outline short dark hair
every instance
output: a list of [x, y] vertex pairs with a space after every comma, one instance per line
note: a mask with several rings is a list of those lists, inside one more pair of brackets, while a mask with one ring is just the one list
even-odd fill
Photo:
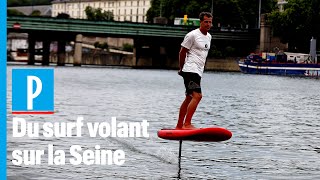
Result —
[[204, 18], [204, 16], [206, 16], [210, 18], [212, 17], [212, 14], [209, 12], [202, 12], [199, 14], [199, 18], [201, 22]]

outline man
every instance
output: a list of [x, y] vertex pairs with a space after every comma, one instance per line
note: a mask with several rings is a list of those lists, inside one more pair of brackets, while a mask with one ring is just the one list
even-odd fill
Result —
[[185, 36], [184, 40], [181, 44], [181, 48], [179, 54], [179, 70], [178, 74], [183, 77], [186, 90], [186, 95], [185, 99], [181, 105], [179, 113], [179, 117], [176, 129], [192, 129], [196, 128], [191, 124], [192, 117], [202, 97], [200, 82], [203, 73], [206, 60], [210, 46], [211, 40], [211, 36], [208, 32], [212, 26], [212, 17], [211, 13], [205, 12], [201, 12], [199, 16], [200, 20], [200, 27], [190, 32]]

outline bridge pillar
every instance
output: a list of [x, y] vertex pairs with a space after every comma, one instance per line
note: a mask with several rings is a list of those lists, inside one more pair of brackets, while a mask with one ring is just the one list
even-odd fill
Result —
[[260, 31], [260, 52], [266, 51], [270, 51], [271, 49], [271, 27], [266, 21], [266, 14], [262, 14], [261, 16]]
[[83, 37], [82, 34], [78, 34], [77, 36], [76, 34], [75, 44], [74, 59], [73, 65], [76, 66], [81, 66], [82, 60], [82, 41]]
[[134, 67], [138, 65], [138, 60], [139, 62], [141, 48], [142, 46], [139, 40], [137, 39], [139, 38], [135, 38], [134, 41], [133, 53], [132, 66], [134, 66]]
[[29, 33], [28, 36], [28, 65], [34, 65], [35, 63], [35, 44], [36, 42], [33, 34], [31, 33]]
[[60, 40], [58, 42], [58, 56], [57, 65], [59, 66], [63, 66], [65, 65], [66, 55], [65, 46], [66, 48], [66, 41]]
[[43, 40], [43, 46], [42, 61], [42, 65], [49, 65], [50, 51], [50, 41], [48, 40]]
[[153, 42], [151, 46], [151, 50], [152, 54], [151, 53], [152, 59], [152, 67], [157, 68], [158, 68], [162, 67], [165, 61], [164, 59], [163, 61], [163, 55], [161, 55], [161, 51], [165, 51], [166, 50], [162, 49], [158, 42]]

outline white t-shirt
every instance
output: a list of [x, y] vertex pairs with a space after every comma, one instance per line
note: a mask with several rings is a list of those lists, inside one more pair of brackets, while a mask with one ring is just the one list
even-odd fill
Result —
[[207, 35], [202, 34], [199, 28], [190, 32], [185, 36], [184, 40], [181, 44], [181, 45], [189, 50], [186, 56], [185, 63], [182, 70], [184, 72], [190, 72], [197, 73], [201, 77], [203, 73], [205, 64], [209, 49], [210, 49], [211, 38], [212, 38], [210, 34], [208, 32]]

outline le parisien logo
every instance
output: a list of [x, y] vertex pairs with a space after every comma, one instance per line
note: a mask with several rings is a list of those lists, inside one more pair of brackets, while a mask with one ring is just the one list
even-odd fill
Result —
[[13, 69], [12, 72], [12, 114], [54, 114], [54, 69]]

